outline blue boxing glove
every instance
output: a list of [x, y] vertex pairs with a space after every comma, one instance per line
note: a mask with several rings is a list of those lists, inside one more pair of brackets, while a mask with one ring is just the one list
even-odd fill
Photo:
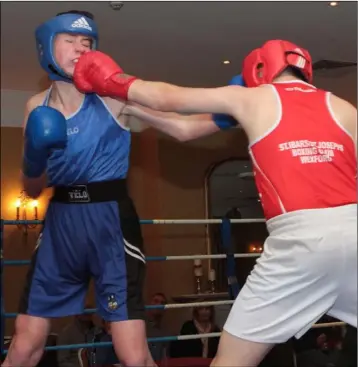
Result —
[[229, 85], [237, 85], [245, 87], [246, 86], [243, 78], [241, 74], [235, 76], [230, 80]]
[[23, 160], [23, 172], [25, 176], [32, 178], [37, 178], [41, 176], [46, 169], [48, 157], [53, 149], [63, 149], [66, 147], [67, 139], [67, 127], [66, 120], [62, 113], [50, 107], [44, 106], [39, 106], [32, 111], [29, 115], [25, 131], [24, 153]]
[[[231, 128], [237, 125], [239, 123], [232, 116], [224, 114], [218, 114], [218, 113], [212, 115], [213, 120], [216, 125], [222, 130], [226, 130]], [[235, 76], [230, 80], [229, 85], [234, 85], [245, 86], [245, 83], [241, 74]]]

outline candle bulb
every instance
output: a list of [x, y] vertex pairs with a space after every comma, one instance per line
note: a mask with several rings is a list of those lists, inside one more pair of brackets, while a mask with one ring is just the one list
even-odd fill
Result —
[[215, 269], [211, 269], [209, 275], [209, 280], [211, 281], [215, 281], [216, 279]]
[[203, 275], [203, 271], [201, 259], [194, 259], [194, 272], [196, 287], [196, 293], [199, 294], [201, 293], [201, 280]]
[[211, 293], [215, 293], [215, 282], [216, 278], [215, 269], [211, 269], [209, 273], [209, 277], [208, 281], [209, 285], [209, 290]]
[[34, 209], [34, 216], [35, 218], [33, 219], [37, 220], [38, 212], [37, 208], [38, 204], [38, 202], [39, 201], [35, 200], [33, 201], [32, 202], [32, 206]]
[[195, 268], [194, 270], [194, 274], [196, 277], [200, 277], [203, 276], [203, 269], [199, 267], [200, 268]]
[[16, 219], [19, 220], [20, 218], [20, 208], [21, 204], [20, 200], [16, 200], [15, 204], [16, 208]]
[[200, 277], [203, 276], [203, 271], [202, 266], [201, 259], [195, 259], [194, 262], [194, 274], [196, 277]]

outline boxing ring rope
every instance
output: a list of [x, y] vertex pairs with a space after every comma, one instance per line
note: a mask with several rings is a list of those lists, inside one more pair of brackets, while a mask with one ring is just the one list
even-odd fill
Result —
[[[224, 220], [220, 219], [154, 219], [150, 220], [140, 220], [140, 224], [146, 225], [149, 224], [222, 224]], [[28, 224], [26, 225], [37, 224], [43, 224], [43, 221], [39, 220], [2, 220], [4, 225], [21, 225]], [[229, 219], [230, 223], [235, 223], [233, 224], [242, 223], [240, 224], [264, 223], [267, 221], [262, 218], [256, 218], [254, 219]]]
[[[229, 242], [231, 231], [231, 224], [258, 223], [265, 223], [265, 219], [227, 219], [223, 220], [219, 219], [164, 219], [140, 220], [140, 224], [144, 225], [149, 224], [193, 224], [222, 224], [221, 230], [223, 242]], [[226, 254], [196, 255], [162, 256], [150, 256], [146, 257], [146, 261], [164, 261], [183, 260], [206, 259], [226, 259], [230, 256], [233, 258], [253, 258], [261, 256], [258, 253], [248, 254], [237, 253], [233, 254]], [[37, 220], [1, 220], [0, 226], [1, 232], [0, 242], [1, 260], [1, 285], [3, 280], [3, 266], [16, 266], [29, 265], [31, 260], [3, 260], [3, 234], [5, 225], [20, 225], [43, 224], [43, 221]], [[160, 309], [164, 310], [171, 309], [187, 308], [207, 306], [232, 305], [235, 301], [232, 299], [228, 300], [195, 302], [187, 303], [175, 303], [163, 305], [146, 305], [144, 309]], [[147, 338], [148, 342], [165, 342], [206, 338], [220, 337], [221, 333], [215, 333], [192, 335], [183, 335]], [[88, 343], [45, 347], [46, 351], [55, 350], [74, 349], [98, 347], [108, 347], [112, 346], [112, 342], [98, 342], [94, 343]], [[15, 318], [18, 313], [5, 313], [3, 299], [3, 287], [1, 286], [1, 339], [1, 354], [5, 354], [9, 351], [3, 348], [4, 333], [5, 327], [4, 322], [6, 318]], [[344, 322], [334, 322], [332, 323], [319, 323], [312, 326], [312, 328], [323, 328], [346, 325]], [[95, 313], [97, 309], [85, 309], [83, 313]], [[226, 243], [227, 248], [230, 246]], [[204, 293], [199, 295], [206, 295]], [[223, 243], [222, 247], [225, 247]]]
[[[161, 261], [184, 260], [207, 259], [225, 259], [227, 255], [221, 254], [216, 254], [212, 255], [189, 255], [167, 256], [151, 256], [145, 257], [145, 261]], [[4, 266], [17, 266], [28, 265], [32, 262], [29, 260], [4, 260], [3, 263]], [[234, 254], [234, 258], [252, 258], [259, 257], [261, 254], [253, 253], [243, 254], [241, 253]]]
[[[185, 340], [191, 340], [205, 338], [221, 337], [221, 332], [217, 332], [215, 333], [189, 335], [168, 336], [162, 337], [153, 337], [147, 338], [148, 343], [159, 342], [165, 342]], [[110, 347], [114, 344], [111, 342], [97, 342], [93, 343], [83, 343], [66, 345], [48, 346], [43, 349], [46, 351], [65, 350], [85, 348], [104, 347]], [[342, 322], [333, 322], [335, 323], [317, 324], [313, 325], [312, 328], [326, 328], [336, 326], [343, 326], [346, 324]], [[7, 349], [2, 352], [5, 354], [9, 351]]]
[[[231, 305], [235, 302], [232, 300], [224, 300], [220, 301], [208, 301], [185, 303], [174, 303], [162, 305], [145, 305], [145, 309], [147, 310], [158, 309], [162, 310], [173, 309], [184, 308], [199, 307], [208, 306], [227, 305]], [[4, 313], [4, 317], [7, 318], [14, 318], [19, 314], [15, 313]], [[83, 314], [89, 314], [96, 313], [97, 309], [85, 309]]]

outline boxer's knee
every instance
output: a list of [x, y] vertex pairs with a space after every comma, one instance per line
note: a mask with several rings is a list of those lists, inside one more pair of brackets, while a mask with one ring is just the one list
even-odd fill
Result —
[[[147, 349], [137, 345], [138, 346], [132, 345], [134, 346], [124, 350], [122, 349], [117, 355], [121, 364], [125, 367], [147, 367], [155, 365]], [[117, 352], [117, 350], [119, 349], [115, 348]]]
[[121, 364], [126, 367], [146, 367], [154, 364], [148, 349], [145, 324], [143, 320], [126, 320], [128, 321], [114, 322], [111, 323], [111, 331], [114, 348]]
[[32, 340], [26, 339], [26, 335], [18, 335], [20, 336], [15, 336], [11, 345], [6, 359], [3, 365], [5, 367], [23, 366], [27, 366], [32, 367], [37, 365], [41, 358], [43, 353], [43, 348], [35, 345], [30, 341]]
[[123, 366], [128, 367], [149, 367], [149, 364], [148, 357], [147, 353], [143, 354], [127, 353], [129, 352], [127, 352], [120, 361]]
[[24, 315], [19, 315], [15, 324], [15, 334], [13, 338], [5, 361], [3, 366], [19, 366], [21, 365], [36, 366], [42, 356], [44, 347], [45, 346], [50, 326], [50, 321], [46, 319]]

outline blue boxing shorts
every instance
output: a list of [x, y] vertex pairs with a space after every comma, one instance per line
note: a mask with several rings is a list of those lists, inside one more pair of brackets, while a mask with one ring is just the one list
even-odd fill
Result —
[[145, 273], [145, 257], [143, 251], [143, 241], [138, 217], [132, 201], [127, 192], [126, 180], [115, 180], [68, 187], [56, 187], [45, 217], [44, 225], [34, 252], [25, 287], [20, 303], [19, 313], [48, 318], [69, 316], [83, 313], [84, 305], [89, 282], [93, 277], [98, 314], [106, 321], [121, 321], [135, 319], [144, 319], [143, 289]]

